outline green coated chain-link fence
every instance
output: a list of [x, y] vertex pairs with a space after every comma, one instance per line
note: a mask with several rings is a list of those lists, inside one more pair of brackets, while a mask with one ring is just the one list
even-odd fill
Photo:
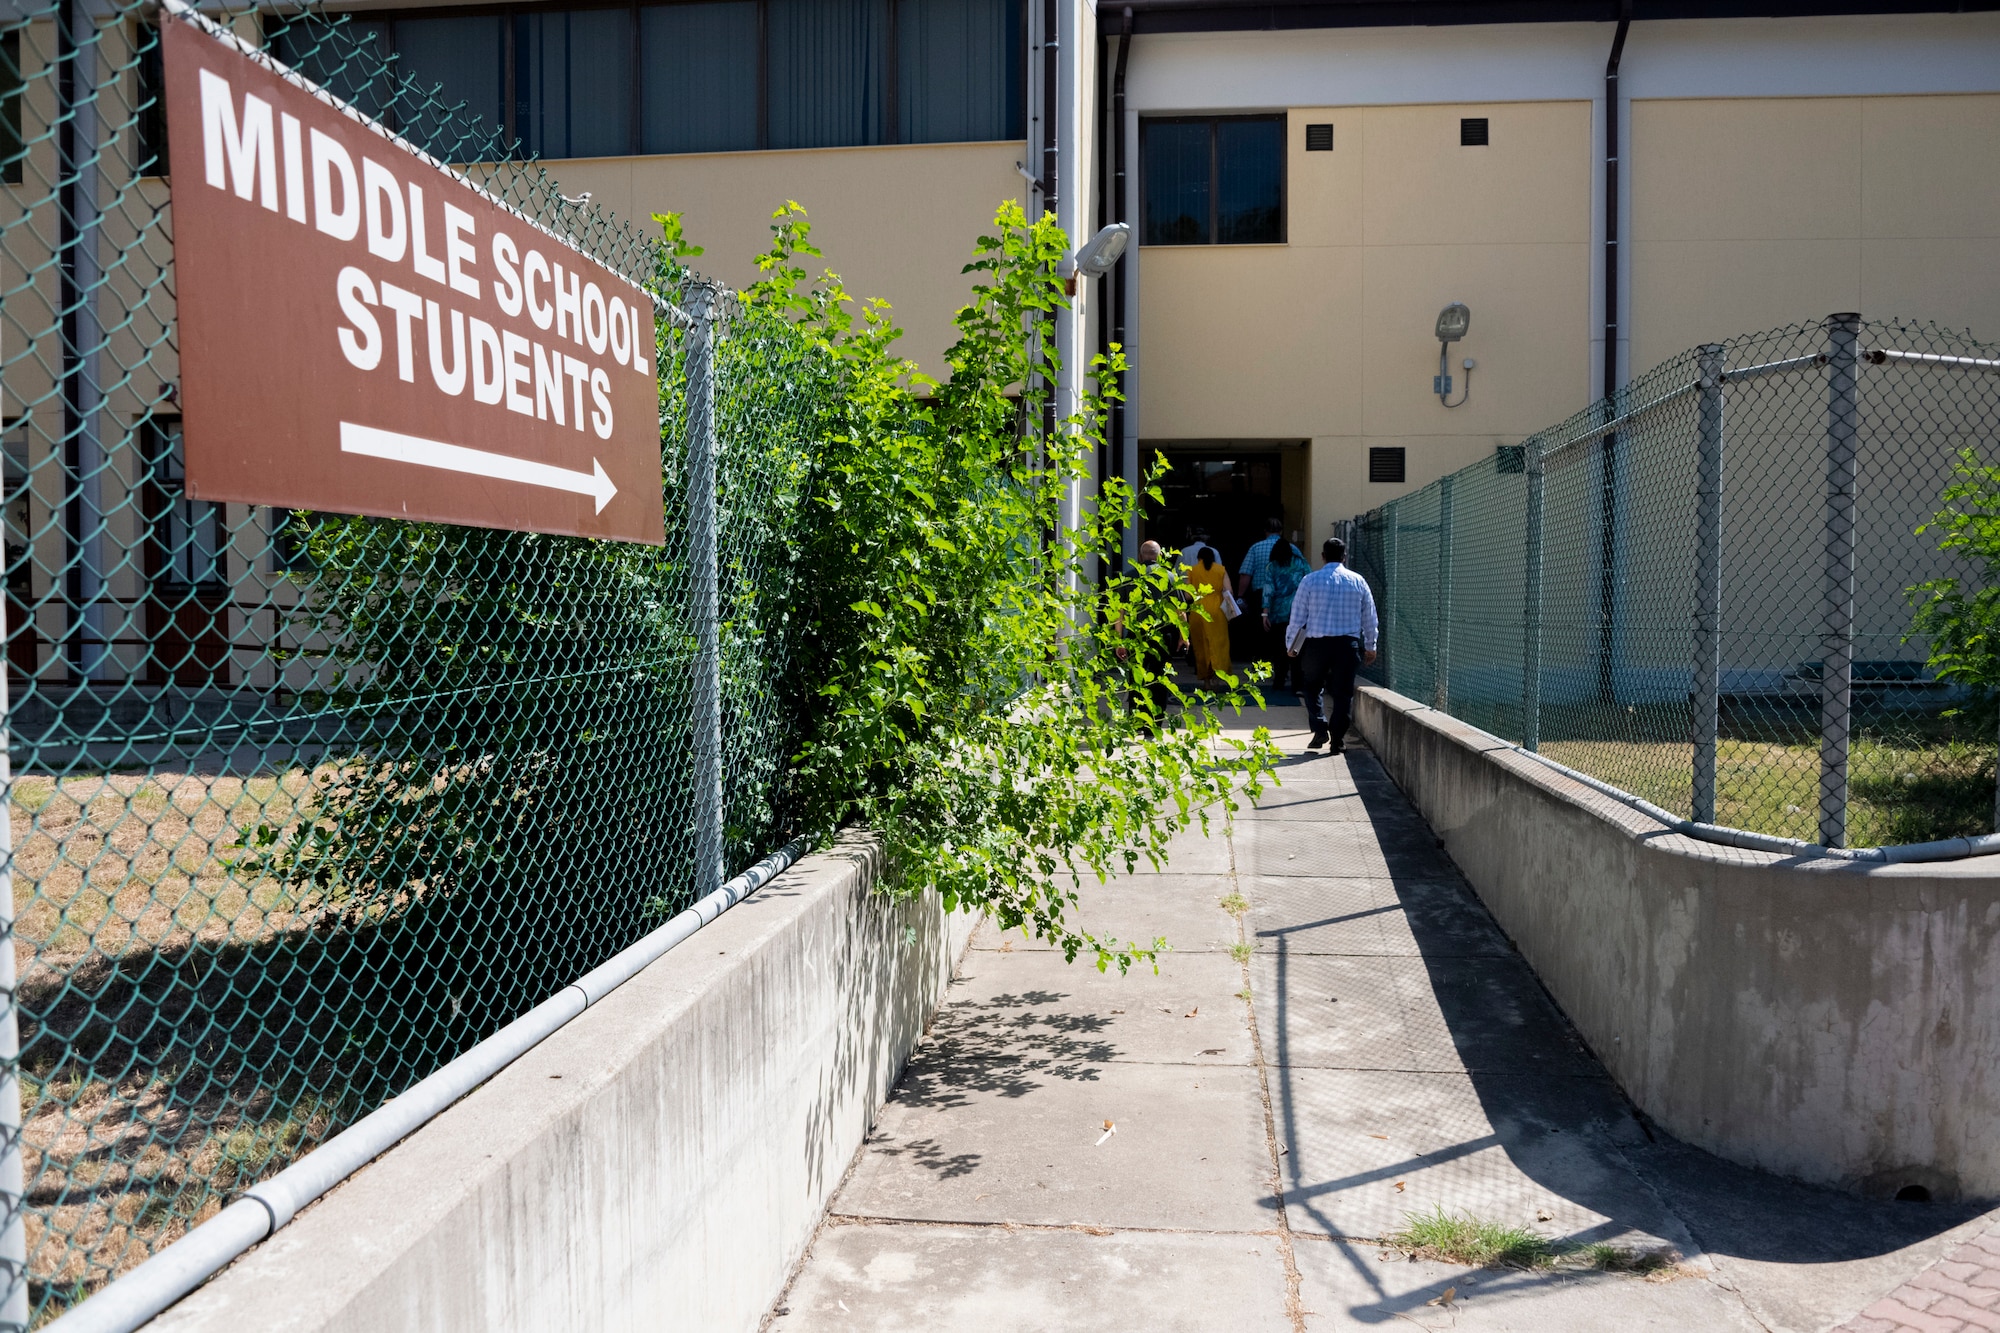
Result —
[[1371, 674], [1393, 688], [1691, 820], [1836, 847], [1914, 843], [1994, 832], [1996, 721], [1973, 647], [1970, 682], [1949, 668], [1954, 644], [1996, 616], [1978, 600], [1996, 573], [1971, 547], [1999, 554], [2000, 368], [1994, 349], [1934, 326], [1839, 317], [1686, 351], [1564, 422], [1354, 520], [1355, 564], [1377, 590], [1384, 650]]
[[782, 761], [790, 731], [783, 609], [794, 524], [810, 480], [811, 408], [830, 368], [737, 297], [693, 279], [627, 226], [570, 199], [496, 134], [405, 77], [369, 37], [312, 14], [236, 16], [233, 29], [442, 160], [462, 163], [496, 198], [659, 294], [664, 548], [193, 502], [182, 493], [171, 228], [156, 31], [140, 8], [67, 0], [9, 19], [0, 36], [0, 389], [4, 389], [5, 561], [15, 1020], [21, 1123], [1, 1127], [0, 1189], [10, 1205], [0, 1259], [17, 1265], [1, 1323], [42, 1322], [214, 1213], [222, 1204], [453, 1057], [775, 846], [786, 830]]

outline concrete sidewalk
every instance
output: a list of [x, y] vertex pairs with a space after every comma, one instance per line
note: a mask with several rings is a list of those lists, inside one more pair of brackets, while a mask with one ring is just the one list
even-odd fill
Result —
[[[1156, 974], [1106, 975], [984, 925], [934, 1026], [865, 1144], [810, 1252], [765, 1326], [780, 1333], [802, 1330], [1335, 1329], [1394, 1323], [1481, 1330], [1824, 1330], [1852, 1317], [1986, 1225], [1966, 1209], [1866, 1202], [1745, 1172], [1666, 1139], [1637, 1118], [1374, 760], [1351, 739], [1345, 757], [1302, 757], [1228, 835], [1180, 840], [1164, 873], [1131, 875], [1085, 895], [1085, 923], [1144, 943], [1162, 934], [1174, 945]], [[1557, 1237], [1679, 1256], [1673, 1281], [1574, 1270], [1535, 1274], [1408, 1261], [1372, 1242], [1436, 1207]], [[1266, 719], [1289, 754], [1301, 753], [1296, 709]]]

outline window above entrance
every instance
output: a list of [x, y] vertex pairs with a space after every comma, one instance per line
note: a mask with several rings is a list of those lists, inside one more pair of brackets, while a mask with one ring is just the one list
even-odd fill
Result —
[[[1025, 136], [1025, 33], [1023, 0], [702, 0], [698, 2], [606, 4], [583, 2], [490, 9], [371, 10], [348, 17], [349, 34], [427, 84], [440, 84], [445, 104], [460, 102], [528, 154], [546, 158], [1018, 139]], [[273, 43], [279, 56], [393, 124], [400, 108], [372, 104], [316, 33], [278, 30]]]
[[1159, 117], [1142, 120], [1143, 243], [1148, 245], [1271, 244], [1285, 241], [1285, 119], [1283, 115], [1213, 117]]

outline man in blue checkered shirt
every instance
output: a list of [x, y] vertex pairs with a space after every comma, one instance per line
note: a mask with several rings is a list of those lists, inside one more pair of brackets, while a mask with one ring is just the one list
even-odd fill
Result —
[[[1349, 723], [1357, 667], [1376, 660], [1378, 621], [1371, 590], [1364, 578], [1343, 566], [1347, 548], [1340, 538], [1329, 538], [1321, 548], [1325, 564], [1302, 581], [1293, 600], [1286, 645], [1289, 655], [1298, 658], [1302, 692], [1312, 736], [1307, 748], [1311, 751], [1331, 741], [1330, 754], [1341, 755]], [[1329, 696], [1328, 715], [1322, 716], [1321, 690]]]

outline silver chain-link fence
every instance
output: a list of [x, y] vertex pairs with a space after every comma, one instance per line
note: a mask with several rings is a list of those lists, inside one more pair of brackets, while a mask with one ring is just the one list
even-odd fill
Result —
[[1353, 520], [1354, 564], [1374, 586], [1383, 626], [1377, 681], [1690, 820], [1838, 848], [1915, 843], [1994, 833], [2000, 592], [2000, 353], [1970, 336], [1925, 324], [1842, 316], [1688, 350], [1558, 425]]

